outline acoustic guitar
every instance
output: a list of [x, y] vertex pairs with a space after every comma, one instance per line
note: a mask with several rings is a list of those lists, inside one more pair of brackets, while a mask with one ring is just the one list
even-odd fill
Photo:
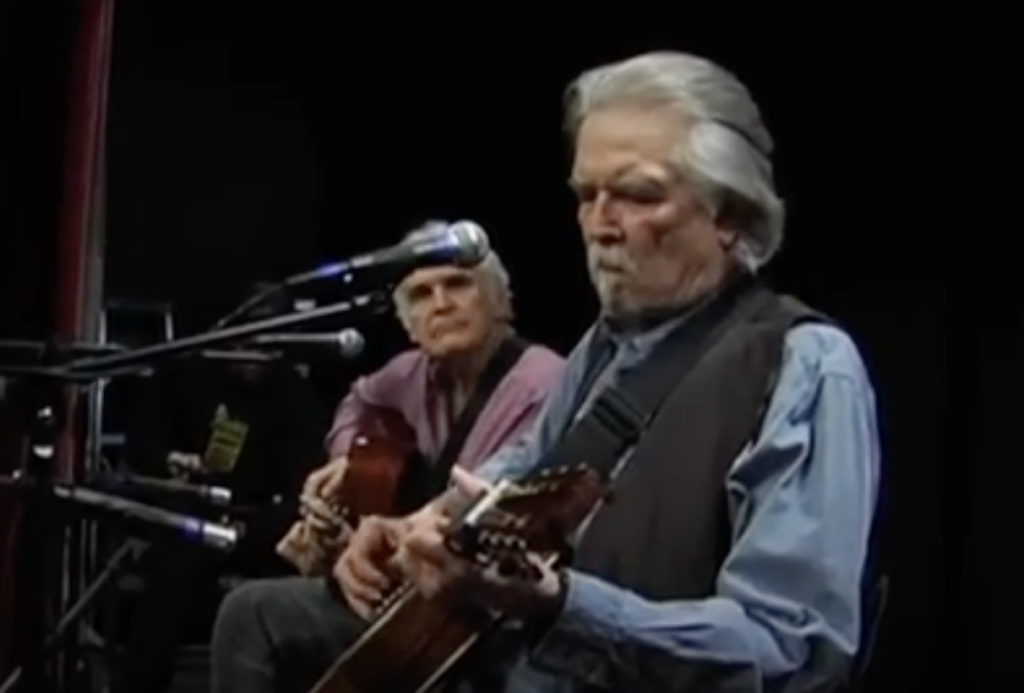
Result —
[[347, 454], [348, 464], [342, 483], [331, 505], [337, 520], [327, 529], [315, 528], [310, 524], [297, 523], [279, 545], [279, 551], [306, 575], [325, 573], [336, 556], [338, 547], [350, 531], [357, 526], [360, 518], [370, 515], [392, 516], [399, 513], [400, 492], [407, 467], [417, 456], [417, 448], [413, 431], [398, 413], [383, 409], [369, 409], [361, 416]]
[[353, 527], [358, 524], [359, 518], [370, 515], [380, 515], [387, 516], [396, 514], [402, 478], [410, 461], [418, 454], [414, 433], [404, 419], [396, 412], [384, 409], [373, 409], [366, 412], [361, 419], [348, 452], [348, 468], [334, 503], [343, 519]]
[[[311, 693], [426, 693], [439, 687], [482, 639], [502, 622], [503, 614], [490, 610], [453, 605], [442, 600], [429, 600], [407, 583], [398, 587], [379, 605], [362, 637], [350, 647], [312, 689]], [[451, 551], [483, 566], [495, 565], [501, 574], [540, 577], [535, 564], [528, 557], [529, 553], [552, 566], [565, 558], [568, 538], [607, 494], [607, 489], [595, 472], [584, 466], [572, 469], [550, 471], [532, 482], [517, 486], [504, 481], [482, 496], [462, 500], [446, 542]]]

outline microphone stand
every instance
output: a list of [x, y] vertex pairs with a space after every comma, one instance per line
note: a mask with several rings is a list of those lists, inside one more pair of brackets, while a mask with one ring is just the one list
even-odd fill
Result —
[[138, 349], [75, 359], [63, 364], [49, 364], [38, 366], [0, 365], [0, 377], [13, 381], [21, 393], [20, 404], [28, 415], [28, 456], [23, 473], [12, 478], [0, 477], [0, 487], [12, 487], [25, 494], [17, 529], [16, 558], [19, 570], [16, 578], [41, 586], [34, 599], [19, 599], [15, 607], [16, 631], [21, 663], [0, 687], [0, 693], [11, 693], [16, 690], [28, 693], [45, 693], [53, 689], [46, 665], [49, 655], [59, 645], [104, 588], [124, 567], [129, 551], [124, 547], [113, 556], [97, 578], [60, 620], [52, 633], [46, 634], [47, 613], [44, 581], [51, 565], [60, 565], [60, 548], [47, 540], [60, 529], [55, 513], [54, 459], [63, 424], [64, 387], [69, 384], [86, 383], [148, 369], [160, 361], [270, 333], [306, 326], [316, 322], [360, 311], [375, 312], [388, 308], [387, 293], [379, 291], [314, 309], [199, 334]]
[[[382, 291], [355, 297], [350, 301], [336, 303], [309, 310], [211, 331], [112, 355], [80, 359], [69, 363], [70, 371], [77, 375], [101, 374], [96, 377], [110, 377], [110, 373], [119, 374], [130, 369], [147, 368], [157, 361], [167, 358], [248, 339], [262, 335], [304, 326], [327, 319], [359, 311], [375, 312], [387, 308], [389, 299]], [[0, 367], [0, 376], [4, 371]]]
[[45, 664], [46, 659], [63, 645], [74, 627], [76, 627], [95, 601], [109, 586], [135, 563], [138, 557], [139, 546], [135, 540], [129, 539], [109, 558], [101, 571], [80, 597], [64, 614], [52, 632], [46, 636], [40, 649], [34, 653], [33, 660], [13, 670], [0, 687], [0, 693], [12, 693], [17, 690], [34, 691], [39, 683], [40, 670]]
[[[6, 693], [19, 683], [24, 691], [43, 691], [46, 677], [44, 648], [47, 640], [45, 623], [49, 616], [46, 595], [49, 566], [59, 561], [59, 551], [49, 540], [56, 528], [46, 491], [53, 478], [53, 464], [61, 423], [57, 415], [61, 394], [53, 381], [49, 380], [29, 388], [19, 405], [34, 408], [28, 426], [28, 453], [23, 476], [37, 481], [26, 488], [20, 515], [16, 521], [17, 538], [15, 559], [18, 572], [14, 574], [14, 580], [25, 583], [15, 605], [15, 631], [24, 665], [9, 676], [2, 689]], [[26, 587], [31, 591], [31, 599], [23, 593]]]

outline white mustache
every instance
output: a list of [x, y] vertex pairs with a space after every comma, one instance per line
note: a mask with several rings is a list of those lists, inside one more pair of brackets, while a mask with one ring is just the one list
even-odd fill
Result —
[[633, 267], [633, 263], [627, 253], [620, 248], [613, 248], [596, 246], [588, 247], [588, 264], [591, 269], [597, 271], [625, 272], [630, 271]]

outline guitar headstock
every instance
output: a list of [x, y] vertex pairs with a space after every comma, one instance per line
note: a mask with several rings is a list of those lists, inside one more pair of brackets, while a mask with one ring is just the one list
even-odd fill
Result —
[[536, 477], [514, 485], [498, 500], [497, 508], [505, 513], [523, 517], [543, 515], [561, 517], [570, 522], [581, 522], [595, 504], [607, 495], [607, 487], [596, 472], [584, 463], [573, 467], [559, 468], [544, 471]]
[[448, 542], [449, 548], [469, 558], [491, 560], [511, 557], [514, 553], [563, 551], [571, 534], [607, 494], [607, 487], [595, 471], [584, 465], [568, 468], [554, 469], [521, 483], [502, 482], [476, 502], [454, 527]]

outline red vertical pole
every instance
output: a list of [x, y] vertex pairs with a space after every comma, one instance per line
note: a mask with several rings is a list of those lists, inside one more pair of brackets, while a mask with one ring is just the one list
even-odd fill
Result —
[[[103, 264], [90, 262], [92, 253], [102, 253], [104, 186], [103, 168], [109, 77], [115, 0], [78, 0], [79, 16], [70, 83], [64, 172], [65, 180], [58, 233], [57, 284], [54, 326], [57, 338], [63, 340], [90, 340], [95, 338], [102, 291], [102, 276], [89, 276]], [[78, 530], [68, 535], [72, 543], [55, 547], [46, 610], [48, 624], [55, 624], [70, 599], [77, 598], [74, 542], [81, 540]], [[76, 464], [76, 455], [84, 448], [75, 437], [76, 409], [80, 392], [78, 387], [68, 386], [64, 393], [65, 416], [63, 430], [57, 445], [54, 472], [56, 478], [72, 481], [81, 464]], [[62, 666], [53, 670], [57, 681], [70, 670]]]
[[[102, 282], [102, 277], [88, 277], [90, 252], [97, 247], [96, 236], [102, 233], [102, 165], [114, 13], [114, 0], [78, 0], [79, 18], [76, 47], [74, 52], [67, 127], [64, 198], [61, 208], [58, 249], [58, 280], [55, 311], [57, 338], [76, 340], [91, 338], [97, 316], [89, 314], [88, 298], [92, 292], [91, 283]], [[57, 475], [68, 479], [72, 476], [74, 442], [69, 424], [58, 448]], [[67, 422], [74, 421], [74, 403], [73, 393], [68, 392]]]
[[[57, 267], [51, 320], [56, 339], [90, 339], [102, 280], [100, 262], [90, 262], [90, 255], [102, 251], [103, 153], [114, 9], [114, 0], [70, 0], [54, 10], [71, 11], [76, 22], [69, 38], [73, 43], [63, 75], [69, 75], [67, 98], [34, 104], [36, 117], [53, 118], [54, 103], [60, 105], [65, 136], [62, 169], [58, 175], [46, 174], [45, 180], [60, 180], [61, 194], [57, 223], [15, 225], [0, 233], [43, 234], [56, 239], [56, 257], [35, 258], [50, 268]], [[67, 586], [60, 566], [62, 535], [31, 537], [31, 541], [52, 542], [55, 562], [45, 576], [25, 574], [16, 564], [15, 539], [21, 540], [17, 508], [8, 504], [0, 519], [0, 586], [0, 675], [24, 658], [29, 641], [38, 634], [38, 629], [53, 625], [54, 611], [66, 594], [65, 588], [56, 602], [57, 588]], [[54, 473], [60, 479], [72, 478], [76, 444], [73, 431], [75, 392], [66, 391], [66, 423], [60, 440]], [[52, 39], [57, 25], [42, 23], [31, 29]], [[27, 13], [21, 17], [27, 22], [41, 17]], [[10, 258], [9, 262], [32, 262], [29, 258]], [[39, 286], [22, 286], [22, 291], [40, 290]], [[23, 272], [22, 279], [40, 281]], [[28, 158], [13, 165], [28, 166]], [[38, 187], [39, 177], [32, 178]]]
[[64, 199], [61, 212], [60, 231], [57, 318], [56, 323], [59, 336], [78, 339], [83, 336], [85, 313], [87, 255], [100, 206], [101, 163], [105, 129], [114, 8], [114, 0], [79, 0], [79, 26], [76, 49], [73, 60], [66, 152]]

